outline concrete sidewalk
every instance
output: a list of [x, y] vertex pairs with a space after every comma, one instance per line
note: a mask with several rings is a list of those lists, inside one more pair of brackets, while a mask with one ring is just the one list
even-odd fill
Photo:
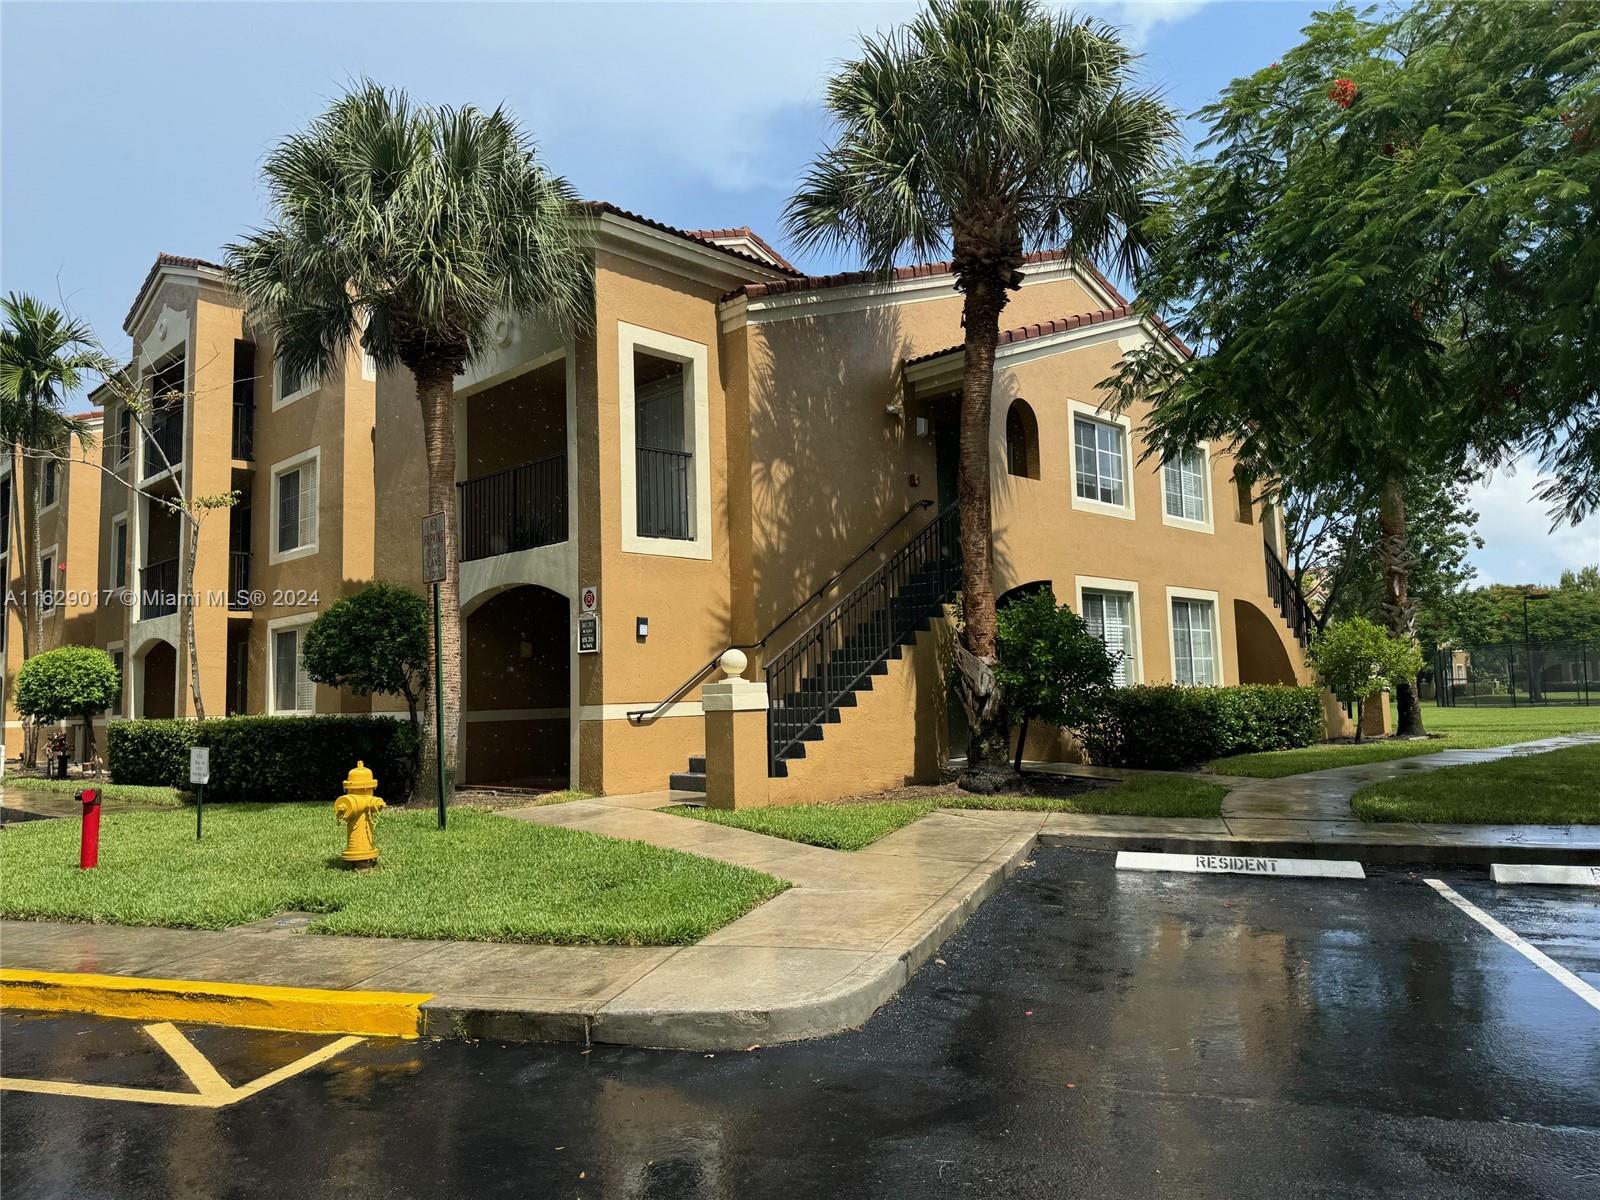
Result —
[[[1379, 863], [1600, 862], [1600, 827], [1373, 825], [1354, 820], [1348, 800], [1361, 785], [1406, 773], [1530, 753], [1597, 739], [1582, 735], [1480, 751], [1457, 751], [1271, 780], [1204, 777], [1233, 785], [1220, 818], [1156, 818], [981, 810], [939, 810], [857, 852], [837, 852], [653, 810], [699, 796], [664, 791], [502, 811], [505, 817], [652, 843], [773, 873], [794, 887], [690, 947], [586, 947], [309, 936], [302, 933], [311, 916], [290, 914], [221, 932], [36, 922], [0, 922], [0, 966], [26, 970], [210, 980], [256, 985], [430, 994], [421, 1009], [425, 1034], [515, 1040], [587, 1040], [713, 1051], [813, 1037], [860, 1025], [903, 984], [1041, 842], [1092, 848], [1350, 858]], [[1128, 773], [1055, 764], [1041, 769], [1102, 779]]]

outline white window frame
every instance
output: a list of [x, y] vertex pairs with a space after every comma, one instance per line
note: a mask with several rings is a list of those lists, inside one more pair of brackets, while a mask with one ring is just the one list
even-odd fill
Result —
[[[40, 612], [45, 615], [52, 615], [62, 607], [57, 598], [57, 593], [63, 590], [53, 588], [54, 577], [59, 573], [59, 543], [54, 543], [41, 549], [37, 566], [39, 574], [40, 598]], [[46, 557], [51, 561], [50, 579], [46, 579], [43, 567]], [[50, 598], [46, 605], [46, 597]]]
[[[40, 467], [39, 484], [41, 505], [39, 511], [41, 516], [57, 508], [61, 501], [63, 492], [64, 474], [61, 469], [64, 464], [52, 457], [46, 457], [41, 460]], [[46, 490], [45, 478], [53, 464], [55, 468], [55, 481], [52, 498], [47, 502], [43, 500]]]
[[[132, 544], [127, 511], [112, 517], [109, 528], [108, 547], [108, 557], [109, 577], [107, 581], [108, 590], [126, 589], [131, 575]], [[125, 530], [124, 539], [124, 554], [122, 560], [123, 577], [121, 584], [117, 580], [117, 569], [118, 565], [115, 555], [117, 540], [116, 532], [119, 526]]]
[[1084, 617], [1084, 592], [1100, 592], [1125, 594], [1131, 597], [1133, 655], [1127, 664], [1128, 685], [1142, 684], [1145, 680], [1143, 653], [1143, 626], [1138, 582], [1129, 580], [1087, 576], [1075, 576], [1076, 605], [1075, 610], [1080, 617]]
[[[712, 560], [711, 443], [709, 424], [709, 385], [708, 350], [705, 344], [619, 321], [617, 326], [618, 346], [618, 412], [621, 494], [621, 540], [623, 552], [701, 560]], [[692, 540], [646, 537], [638, 535], [634, 367], [635, 350], [681, 363], [685, 366], [685, 387], [693, 413], [685, 423], [693, 438], [694, 476], [690, 510], [695, 535]]]
[[1161, 488], [1162, 496], [1161, 509], [1163, 525], [1209, 534], [1214, 533], [1214, 511], [1212, 477], [1212, 463], [1209, 450], [1209, 443], [1201, 441], [1191, 447], [1200, 453], [1202, 462], [1202, 485], [1201, 498], [1204, 516], [1202, 520], [1197, 521], [1181, 516], [1173, 516], [1167, 509], [1167, 493], [1166, 460], [1161, 464]]
[[276, 411], [313, 393], [321, 386], [321, 379], [314, 375], [307, 378], [298, 390], [286, 396], [283, 394], [282, 363], [274, 352], [273, 363], [273, 398], [271, 407], [272, 411]]
[[[269, 499], [270, 517], [268, 533], [268, 564], [276, 564], [314, 555], [320, 550], [320, 521], [323, 490], [320, 469], [321, 447], [317, 446], [273, 464], [269, 472]], [[287, 551], [279, 551], [278, 546], [279, 479], [281, 475], [308, 463], [314, 464], [317, 484], [317, 510], [312, 525], [312, 541]]]
[[1215, 665], [1215, 679], [1212, 685], [1192, 685], [1197, 686], [1223, 686], [1227, 685], [1223, 647], [1223, 632], [1221, 626], [1221, 611], [1218, 593], [1212, 590], [1167, 586], [1166, 591], [1166, 621], [1168, 629], [1170, 678], [1176, 685], [1177, 681], [1175, 629], [1172, 618], [1172, 601], [1179, 599], [1207, 602], [1211, 605], [1212, 615], [1213, 657]]
[[[265, 710], [268, 716], [297, 716], [314, 715], [316, 711], [316, 682], [311, 682], [312, 700], [310, 709], [279, 709], [276, 704], [277, 682], [277, 658], [276, 653], [277, 635], [281, 632], [307, 627], [314, 622], [318, 614], [313, 611], [269, 620], [267, 624], [266, 683]], [[303, 633], [299, 640], [297, 653], [303, 665]]]
[[[1135, 519], [1134, 474], [1132, 459], [1132, 444], [1131, 421], [1127, 415], [1109, 413], [1099, 407], [1073, 400], [1068, 404], [1068, 431], [1069, 493], [1072, 509], [1130, 520]], [[1098, 423], [1120, 428], [1122, 436], [1123, 493], [1124, 504], [1116, 505], [1080, 496], [1077, 491], [1077, 455], [1076, 432], [1077, 420], [1080, 416]]]
[[106, 653], [115, 660], [115, 655], [121, 652], [123, 659], [119, 672], [119, 697], [114, 709], [107, 710], [108, 719], [120, 719], [125, 715], [127, 706], [128, 681], [130, 664], [127, 656], [125, 643], [119, 640], [110, 642], [105, 647]]

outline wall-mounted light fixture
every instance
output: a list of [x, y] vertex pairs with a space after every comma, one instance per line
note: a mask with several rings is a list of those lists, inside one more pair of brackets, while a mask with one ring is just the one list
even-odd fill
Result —
[[638, 616], [636, 619], [636, 638], [642, 641], [646, 639], [649, 634], [649, 618], [645, 616]]
[[926, 438], [930, 436], [931, 432], [931, 423], [927, 417], [921, 416], [914, 418], [913, 429], [916, 436], [920, 438]]

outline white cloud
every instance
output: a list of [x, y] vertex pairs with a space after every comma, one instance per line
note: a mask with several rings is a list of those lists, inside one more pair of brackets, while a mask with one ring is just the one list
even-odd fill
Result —
[[1488, 482], [1475, 485], [1470, 492], [1470, 504], [1481, 514], [1477, 530], [1486, 545], [1472, 556], [1479, 584], [1556, 583], [1562, 571], [1600, 562], [1600, 517], [1593, 517], [1575, 527], [1565, 523], [1552, 531], [1546, 505], [1534, 495], [1540, 479], [1536, 463], [1525, 459], [1495, 473]]
[[1143, 46], [1153, 31], [1160, 27], [1181, 22], [1208, 6], [1213, 0], [1104, 0], [1104, 2], [1086, 5], [1084, 10], [1092, 13], [1121, 28], [1130, 42], [1136, 46]]

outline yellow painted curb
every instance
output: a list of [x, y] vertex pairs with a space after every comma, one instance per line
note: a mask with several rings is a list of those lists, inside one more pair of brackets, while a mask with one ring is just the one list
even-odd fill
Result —
[[414, 1038], [420, 1034], [420, 1008], [433, 994], [298, 988], [234, 983], [0, 969], [0, 1007], [22, 1010], [79, 1012], [114, 1018], [227, 1025], [268, 1030]]

